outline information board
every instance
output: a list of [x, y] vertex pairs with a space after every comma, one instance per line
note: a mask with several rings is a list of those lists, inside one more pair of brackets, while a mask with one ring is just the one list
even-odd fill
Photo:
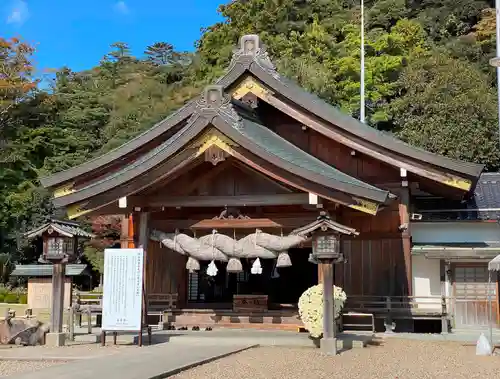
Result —
[[104, 280], [102, 304], [102, 331], [138, 331], [142, 330], [141, 319], [142, 306], [143, 274], [144, 254], [143, 249], [106, 249], [104, 256]]

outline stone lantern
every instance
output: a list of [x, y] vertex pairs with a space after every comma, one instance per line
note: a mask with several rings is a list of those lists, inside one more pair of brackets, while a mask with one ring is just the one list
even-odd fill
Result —
[[53, 265], [52, 278], [52, 296], [51, 315], [50, 332], [47, 336], [47, 344], [57, 346], [62, 346], [65, 342], [65, 336], [62, 330], [63, 322], [64, 300], [64, 288], [66, 269], [66, 264], [77, 260], [81, 253], [81, 246], [84, 240], [93, 238], [93, 235], [80, 228], [78, 224], [69, 221], [51, 220], [51, 221], [38, 227], [35, 229], [26, 233], [25, 236], [30, 239], [41, 237], [43, 249], [39, 261], [41, 263], [49, 263]]
[[354, 229], [347, 227], [332, 220], [326, 212], [321, 212], [317, 220], [310, 224], [296, 230], [291, 233], [301, 235], [312, 239], [312, 253], [309, 258], [310, 262], [321, 265], [323, 280], [323, 337], [320, 342], [321, 351], [332, 356], [337, 354], [336, 339], [335, 335], [336, 331], [334, 305], [334, 299], [333, 288], [334, 284], [333, 275], [334, 264], [344, 262], [344, 257], [341, 250], [341, 235], [358, 235], [359, 233]]

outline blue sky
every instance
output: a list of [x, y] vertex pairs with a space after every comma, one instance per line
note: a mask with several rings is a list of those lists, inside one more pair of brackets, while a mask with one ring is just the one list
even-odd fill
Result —
[[109, 51], [109, 44], [119, 41], [128, 42], [135, 56], [140, 56], [147, 46], [155, 42], [162, 41], [171, 43], [179, 50], [193, 50], [193, 45], [200, 36], [200, 29], [223, 19], [217, 11], [219, 5], [227, 0], [86, 0], [82, 1], [60, 0], [0, 0], [0, 37], [19, 36], [36, 47], [35, 63], [39, 69], [58, 68], [66, 65], [75, 70], [86, 69], [98, 64], [99, 60]]

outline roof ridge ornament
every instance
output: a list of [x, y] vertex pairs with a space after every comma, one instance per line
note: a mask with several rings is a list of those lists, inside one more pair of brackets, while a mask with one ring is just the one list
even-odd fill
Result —
[[191, 122], [197, 119], [202, 113], [210, 116], [214, 116], [218, 115], [221, 116], [236, 129], [239, 129], [243, 126], [241, 122], [242, 118], [236, 111], [231, 101], [231, 96], [224, 92], [224, 87], [220, 85], [207, 85], [205, 88], [200, 98], [196, 102], [195, 110], [188, 122]]
[[230, 68], [232, 68], [235, 64], [239, 62], [249, 66], [253, 62], [257, 63], [262, 68], [272, 74], [277, 75], [276, 67], [270, 58], [265, 45], [261, 41], [260, 37], [255, 34], [250, 35], [245, 35], [240, 38], [239, 46], [233, 50], [233, 54]]

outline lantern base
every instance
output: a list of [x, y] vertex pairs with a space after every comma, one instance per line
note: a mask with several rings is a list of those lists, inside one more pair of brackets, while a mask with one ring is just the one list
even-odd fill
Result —
[[337, 355], [337, 339], [335, 338], [322, 338], [320, 341], [320, 349], [323, 354], [330, 355]]
[[45, 337], [45, 344], [46, 346], [57, 347], [65, 346], [66, 334], [64, 333], [47, 333]]

